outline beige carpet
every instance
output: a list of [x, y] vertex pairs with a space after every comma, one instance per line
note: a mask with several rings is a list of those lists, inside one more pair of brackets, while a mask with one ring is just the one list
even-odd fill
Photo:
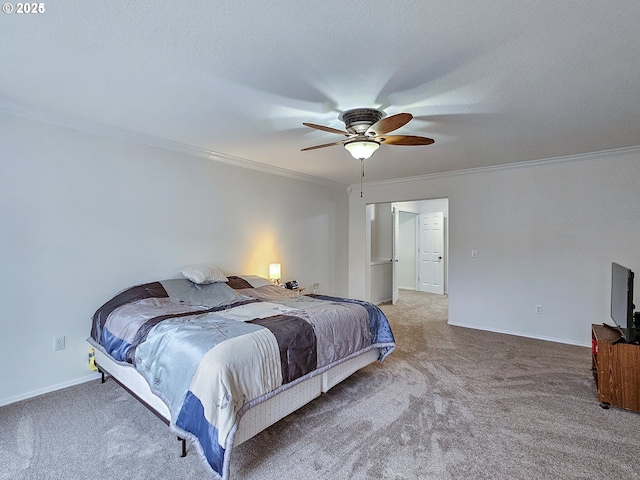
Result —
[[[448, 326], [446, 297], [402, 291], [398, 305], [382, 305], [391, 322], [399, 348], [381, 365], [375, 364], [350, 377], [331, 391], [234, 450], [231, 468], [232, 479], [455, 479], [640, 478], [640, 415], [618, 409], [602, 410], [597, 403], [589, 349]], [[111, 381], [103, 385], [95, 381], [0, 409], [0, 479], [200, 479], [205, 471], [192, 451], [186, 458], [178, 458], [179, 444], [165, 425]]]

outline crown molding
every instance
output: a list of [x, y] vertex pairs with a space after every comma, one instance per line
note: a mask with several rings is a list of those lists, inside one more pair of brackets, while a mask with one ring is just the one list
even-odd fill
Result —
[[[489, 166], [450, 171], [402, 178], [363, 183], [363, 187], [402, 184], [430, 179], [464, 175], [473, 175], [491, 173], [520, 169], [526, 169], [544, 167], [554, 165], [607, 159], [624, 155], [640, 155], [640, 145], [593, 152], [542, 159]], [[360, 186], [359, 183], [348, 186], [352, 189]]]
[[217, 152], [200, 147], [171, 140], [122, 128], [49, 112], [36, 108], [17, 104], [0, 98], [0, 112], [29, 119], [64, 127], [88, 133], [107, 137], [169, 151], [219, 162], [243, 168], [303, 181], [330, 187], [344, 187], [344, 184], [318, 177], [238, 157]]
[[[235, 166], [325, 186], [343, 188], [345, 184], [242, 158], [217, 152], [200, 147], [126, 129], [49, 112], [44, 110], [19, 104], [0, 98], [0, 112], [29, 119], [116, 139], [219, 162]], [[640, 145], [594, 152], [490, 166], [456, 170], [381, 181], [365, 182], [362, 187], [402, 184], [430, 179], [464, 175], [473, 175], [527, 168], [535, 168], [566, 163], [605, 159], [622, 155], [640, 154]], [[361, 187], [358, 183], [347, 185], [347, 191]]]

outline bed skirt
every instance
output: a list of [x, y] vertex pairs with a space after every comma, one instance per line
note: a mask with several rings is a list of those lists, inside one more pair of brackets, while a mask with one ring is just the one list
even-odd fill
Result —
[[[251, 403], [248, 408], [240, 411], [241, 416], [236, 429], [233, 446], [237, 446], [251, 438], [283, 418], [297, 410], [333, 387], [354, 373], [379, 359], [381, 349], [373, 348], [347, 359], [317, 374], [293, 384], [270, 396], [265, 400]], [[168, 408], [162, 400], [152, 392], [147, 382], [134, 367], [116, 361], [97, 347], [95, 353], [95, 361], [101, 371], [110, 376], [167, 424], [170, 424], [170, 413]]]

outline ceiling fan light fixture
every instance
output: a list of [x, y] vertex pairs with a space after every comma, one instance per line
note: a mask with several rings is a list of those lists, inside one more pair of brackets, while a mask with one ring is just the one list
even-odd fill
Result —
[[375, 151], [379, 148], [380, 144], [378, 142], [370, 140], [357, 140], [355, 141], [347, 142], [344, 146], [350, 153], [355, 159], [361, 160], [365, 160], [371, 157]]

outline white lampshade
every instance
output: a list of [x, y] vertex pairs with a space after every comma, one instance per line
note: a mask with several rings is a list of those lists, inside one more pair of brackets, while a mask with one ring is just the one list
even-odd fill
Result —
[[273, 263], [269, 265], [269, 278], [272, 280], [276, 281], [280, 280], [281, 276], [281, 264], [277, 263]]
[[355, 141], [349, 142], [344, 145], [345, 147], [351, 154], [355, 159], [364, 160], [370, 158], [373, 154], [379, 147], [379, 143], [372, 141]]

